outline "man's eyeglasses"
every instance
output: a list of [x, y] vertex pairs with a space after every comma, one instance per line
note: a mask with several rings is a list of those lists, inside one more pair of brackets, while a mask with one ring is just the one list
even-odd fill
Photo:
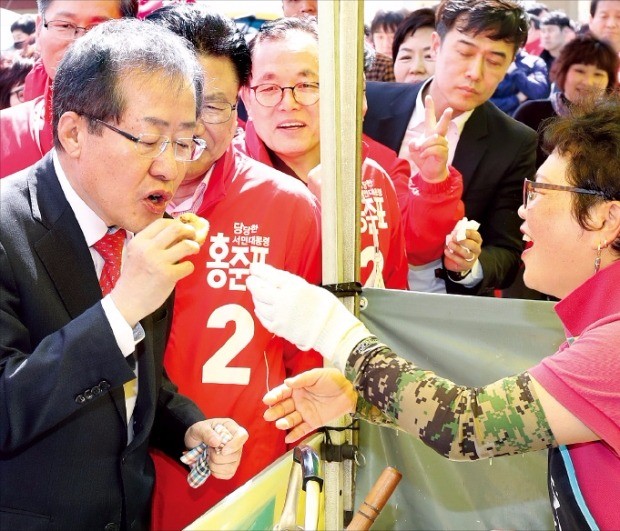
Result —
[[19, 102], [24, 102], [24, 85], [21, 85], [14, 88], [10, 91], [10, 96], [15, 95]]
[[237, 105], [219, 101], [210, 101], [208, 102], [204, 102], [202, 107], [201, 118], [205, 123], [214, 124], [226, 123], [230, 118], [233, 111], [237, 109]]
[[207, 145], [205, 141], [196, 137], [188, 138], [179, 138], [173, 141], [168, 136], [153, 134], [141, 133], [137, 137], [99, 119], [94, 119], [94, 121], [101, 124], [129, 140], [134, 142], [136, 150], [140, 156], [147, 158], [154, 159], [160, 156], [165, 150], [168, 144], [172, 144], [174, 148], [174, 155], [176, 160], [182, 162], [189, 162], [197, 160], [205, 150]]
[[551, 183], [537, 182], [526, 179], [525, 178], [523, 188], [523, 207], [527, 208], [528, 202], [534, 199], [538, 189], [543, 189], [569, 192], [574, 193], [600, 196], [604, 198], [605, 196], [604, 192], [569, 186], [552, 184]]
[[43, 26], [60, 39], [69, 40], [73, 40], [84, 35], [86, 33], [98, 25], [94, 24], [87, 27], [81, 27], [66, 21], [60, 20], [44, 21]]
[[280, 103], [283, 99], [285, 90], [290, 89], [292, 93], [294, 100], [301, 105], [306, 106], [314, 105], [319, 99], [319, 83], [301, 82], [293, 86], [284, 87], [274, 84], [261, 84], [249, 88], [254, 91], [257, 102], [266, 107], [274, 107]]

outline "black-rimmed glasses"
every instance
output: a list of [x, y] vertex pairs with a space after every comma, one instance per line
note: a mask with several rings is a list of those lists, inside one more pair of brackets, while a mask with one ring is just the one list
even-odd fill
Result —
[[21, 84], [23, 85], [18, 86], [10, 90], [10, 95], [15, 95], [19, 102], [24, 102], [24, 91], [25, 85]]
[[533, 181], [525, 178], [523, 186], [523, 207], [527, 208], [528, 202], [534, 199], [537, 189], [544, 189], [569, 192], [574, 193], [600, 196], [604, 198], [605, 194], [600, 191], [592, 190], [576, 187]]
[[201, 114], [201, 118], [205, 123], [214, 124], [226, 123], [230, 118], [233, 111], [237, 110], [237, 105], [222, 101], [205, 101], [203, 104]]
[[101, 124], [129, 140], [133, 142], [139, 155], [147, 158], [154, 159], [161, 155], [165, 150], [168, 144], [172, 144], [174, 148], [174, 155], [176, 160], [182, 162], [190, 162], [198, 159], [206, 148], [206, 142], [202, 139], [194, 137], [180, 138], [173, 140], [166, 136], [162, 135], [143, 133], [135, 136], [99, 119], [94, 119], [94, 121]]
[[86, 27], [81, 27], [67, 21], [59, 20], [45, 21], [45, 18], [43, 21], [43, 26], [57, 37], [64, 40], [73, 40], [80, 37], [98, 25], [97, 23]]
[[249, 88], [254, 91], [257, 102], [266, 107], [274, 107], [280, 103], [284, 96], [284, 91], [288, 89], [291, 90], [294, 100], [301, 105], [306, 106], [314, 105], [319, 99], [319, 83], [301, 82], [293, 86], [283, 87], [276, 84], [260, 84]]

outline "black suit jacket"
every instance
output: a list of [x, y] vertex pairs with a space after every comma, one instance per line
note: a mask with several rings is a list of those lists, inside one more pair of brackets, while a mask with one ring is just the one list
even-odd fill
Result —
[[126, 414], [123, 384], [135, 377], [119, 348], [101, 305], [101, 291], [87, 244], [54, 172], [50, 154], [29, 170], [0, 181], [0, 205], [0, 529], [140, 529], [148, 527], [154, 470], [148, 454], [149, 440], [176, 458], [181, 455], [185, 429], [204, 417], [192, 402], [176, 393], [174, 386], [163, 376], [162, 358], [170, 320], [171, 302], [141, 321], [147, 337], [137, 346], [139, 389], [134, 415], [134, 440], [127, 446]]
[[[512, 282], [518, 270], [523, 243], [519, 228], [521, 223], [517, 211], [522, 201], [522, 187], [524, 178], [533, 178], [535, 171], [536, 133], [506, 115], [488, 101], [474, 110], [462, 131], [452, 164], [462, 173], [464, 186], [463, 197], [466, 216], [481, 223], [480, 232], [483, 239], [483, 249], [480, 259], [484, 274], [483, 281], [470, 290], [446, 279], [446, 286], [449, 293], [484, 294], [496, 289], [508, 287]], [[364, 133], [398, 153], [415, 106], [421, 84], [368, 82], [367, 87], [368, 111], [364, 120]]]

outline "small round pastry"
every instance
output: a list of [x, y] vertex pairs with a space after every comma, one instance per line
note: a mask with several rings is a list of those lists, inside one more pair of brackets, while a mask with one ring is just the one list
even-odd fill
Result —
[[178, 219], [183, 223], [190, 224], [194, 227], [195, 231], [195, 240], [199, 245], [203, 245], [206, 240], [208, 234], [209, 228], [209, 223], [205, 218], [200, 217], [193, 213], [184, 213]]

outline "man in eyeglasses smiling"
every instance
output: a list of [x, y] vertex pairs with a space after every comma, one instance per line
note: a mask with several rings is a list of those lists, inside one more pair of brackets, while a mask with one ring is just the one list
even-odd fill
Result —
[[51, 85], [56, 74], [56, 70], [68, 47], [78, 38], [97, 25], [108, 20], [136, 16], [138, 8], [138, 0], [90, 0], [86, 1], [64, 0], [38, 0], [38, 14], [36, 24], [36, 37], [41, 56], [26, 79], [24, 94], [25, 104], [0, 113], [0, 133], [3, 139], [0, 148], [0, 178], [23, 169], [38, 161], [52, 146], [51, 111]]
[[[320, 163], [320, 125], [318, 27], [315, 17], [288, 17], [264, 24], [250, 46], [252, 54], [252, 73], [250, 81], [243, 88], [241, 94], [249, 115], [244, 137], [235, 140], [246, 153], [255, 159], [270, 165], [307, 185], [316, 195], [320, 197], [319, 172], [314, 170]], [[363, 285], [369, 287], [386, 287], [390, 289], [407, 289], [407, 269], [403, 226], [395, 189], [388, 175], [380, 165], [366, 156], [367, 149], [364, 145], [361, 182], [361, 230], [360, 278]], [[445, 233], [440, 236], [444, 242]]]

